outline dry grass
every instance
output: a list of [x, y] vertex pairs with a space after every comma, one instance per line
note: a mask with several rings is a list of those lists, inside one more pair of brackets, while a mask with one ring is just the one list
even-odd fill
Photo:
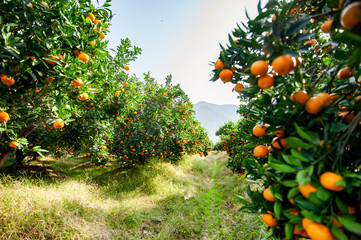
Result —
[[0, 175], [0, 239], [254, 239], [260, 235], [254, 232], [261, 231], [258, 216], [239, 214], [239, 204], [235, 201], [232, 193], [239, 193], [242, 189], [241, 178], [231, 175], [222, 163], [226, 157], [223, 153], [215, 153], [207, 158], [194, 156], [185, 158], [178, 166], [160, 162], [154, 162], [146, 166], [123, 170], [112, 167], [105, 169], [98, 169], [83, 163], [81, 159], [65, 159], [58, 161], [47, 159], [32, 164], [38, 168], [44, 168], [40, 172], [31, 168], [19, 171], [6, 171]]

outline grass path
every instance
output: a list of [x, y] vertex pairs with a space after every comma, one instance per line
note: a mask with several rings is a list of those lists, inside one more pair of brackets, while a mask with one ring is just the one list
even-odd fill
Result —
[[96, 169], [82, 159], [64, 159], [57, 161], [50, 159], [29, 163], [30, 167], [22, 170], [0, 169], [0, 239], [203, 239], [262, 239], [264, 229], [258, 216], [238, 212], [240, 205], [234, 198], [234, 193], [241, 193], [245, 190], [244, 178], [233, 175], [225, 166], [226, 154], [222, 152], [211, 152], [207, 157], [189, 156], [176, 167], [168, 163], [153, 162], [145, 166], [124, 170], [111, 166], [106, 169]]

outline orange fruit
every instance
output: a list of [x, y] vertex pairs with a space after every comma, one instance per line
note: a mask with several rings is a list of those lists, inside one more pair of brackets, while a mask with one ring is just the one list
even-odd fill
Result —
[[48, 7], [48, 3], [44, 2], [41, 2], [42, 5]]
[[94, 47], [96, 43], [94, 42], [96, 41], [92, 41], [88, 43]]
[[90, 13], [85, 17], [88, 18], [93, 22], [95, 21], [95, 17], [94, 14]]
[[73, 86], [75, 87], [79, 87], [83, 85], [83, 81], [79, 78], [77, 78], [77, 79], [72, 81]]
[[305, 230], [307, 229], [310, 224], [314, 223], [314, 222], [307, 218], [303, 218], [302, 221], [302, 225]]
[[275, 226], [277, 223], [277, 219], [275, 218], [270, 214], [262, 214], [262, 219], [265, 224], [271, 227]]
[[124, 86], [128, 86], [129, 85], [128, 82], [124, 82], [123, 84]]
[[323, 102], [323, 106], [325, 107], [329, 106], [332, 102], [332, 100], [331, 96], [327, 93], [320, 93], [315, 96], [317, 99], [321, 99]]
[[268, 148], [267, 146], [259, 145], [260, 146], [256, 146], [254, 149], [254, 154], [256, 157], [260, 157], [262, 158], [266, 157], [269, 153]]
[[50, 55], [44, 58], [45, 62], [51, 65], [53, 65], [57, 64], [57, 62], [50, 60], [52, 59], [56, 60], [60, 60], [60, 58], [58, 56]]
[[329, 228], [324, 225], [320, 223], [315, 222], [311, 222], [313, 223], [309, 224], [306, 230], [307, 233], [312, 240], [333, 240], [335, 239], [332, 234]]
[[129, 66], [125, 66], [124, 68], [127, 72], [128, 70], [129, 72], [130, 68]]
[[100, 34], [102, 35], [98, 36], [102, 39], [106, 38], [105, 37], [105, 34], [103, 33]]
[[220, 70], [224, 67], [224, 63], [219, 59], [215, 62], [214, 66], [215, 64], [215, 68], [216, 70]]
[[262, 89], [267, 89], [271, 87], [274, 83], [274, 77], [272, 75], [268, 74], [266, 75], [264, 75], [259, 78], [257, 82], [258, 87], [260, 87]]
[[311, 97], [306, 103], [305, 109], [308, 113], [313, 114], [318, 114], [322, 109], [324, 105], [324, 101], [320, 98], [315, 97]]
[[224, 83], [229, 82], [231, 81], [233, 77], [233, 73], [232, 71], [228, 69], [226, 69], [222, 70], [219, 74], [219, 77]]
[[252, 131], [254, 135], [254, 136], [259, 137], [261, 137], [266, 134], [266, 131], [267, 127], [265, 126], [256, 125], [256, 127], [255, 125]]
[[0, 76], [1, 82], [9, 87], [13, 85], [15, 82], [14, 78], [10, 77], [6, 76], [8, 75], [2, 74]]
[[272, 146], [277, 149], [281, 149], [281, 150], [286, 148], [288, 145], [287, 140], [284, 138], [276, 137], [274, 138], [273, 138], [272, 142]]
[[260, 60], [255, 62], [254, 62], [251, 67], [251, 73], [256, 76], [259, 75], [264, 76], [262, 75], [266, 75], [268, 71], [269, 65], [266, 61]]
[[326, 21], [322, 24], [321, 29], [324, 34], [325, 33], [330, 33], [331, 28], [333, 21], [333, 19], [331, 19]]
[[350, 30], [352, 29], [361, 22], [361, 1], [357, 1], [357, 2], [352, 3], [345, 7], [342, 12], [341, 14], [340, 21], [341, 25], [346, 29]]
[[337, 74], [338, 78], [341, 79], [346, 79], [352, 77], [354, 74], [354, 70], [351, 71], [349, 67], [345, 67], [345, 68], [340, 69]]
[[271, 202], [275, 202], [277, 200], [271, 195], [270, 191], [270, 187], [269, 187], [263, 191], [263, 195], [266, 200]]
[[281, 76], [289, 74], [289, 72], [293, 70], [296, 65], [295, 59], [292, 55], [286, 54], [287, 55], [282, 55], [273, 60], [272, 65], [273, 70]]
[[240, 83], [237, 83], [234, 88], [234, 90], [238, 93], [242, 93], [242, 90], [240, 89], [244, 89], [244, 85]]
[[295, 101], [303, 105], [306, 103], [309, 98], [308, 94], [306, 92], [302, 91], [299, 91], [291, 95], [290, 99], [293, 101]]
[[0, 122], [5, 122], [9, 120], [9, 116], [8, 113], [4, 112], [0, 112]]
[[302, 229], [298, 229], [298, 227], [301, 225], [295, 224], [293, 233], [297, 235], [301, 235], [303, 231]]
[[15, 141], [13, 141], [9, 143], [9, 146], [12, 148], [17, 148], [17, 142]]
[[280, 129], [275, 132], [276, 137], [283, 137], [285, 132], [284, 133], [284, 129]]
[[55, 81], [55, 78], [53, 77], [46, 77], [45, 80], [49, 81], [49, 82], [51, 85], [54, 79]]
[[60, 119], [61, 120], [57, 120], [53, 123], [53, 127], [57, 129], [63, 128], [65, 123], [64, 122], [64, 121]]
[[89, 61], [90, 59], [89, 55], [85, 53], [81, 52], [78, 56], [78, 58], [79, 60], [84, 62], [85, 63]]
[[79, 53], [79, 51], [78, 50], [74, 50], [73, 52], [76, 57], [78, 57]]
[[116, 96], [116, 97], [120, 95], [121, 94], [117, 91], [117, 93], [116, 91], [114, 95]]
[[302, 185], [298, 185], [298, 188], [301, 194], [306, 198], [308, 198], [310, 193], [318, 191], [317, 190], [317, 188], [310, 183], [307, 184], [303, 186]]
[[82, 93], [78, 98], [80, 99], [78, 100], [84, 101], [88, 99], [89, 97], [87, 93]]
[[340, 180], [343, 179], [341, 175], [331, 172], [324, 172], [320, 177], [320, 182], [323, 187], [329, 190], [336, 191], [341, 191], [345, 189], [341, 186], [339, 186], [335, 183]]

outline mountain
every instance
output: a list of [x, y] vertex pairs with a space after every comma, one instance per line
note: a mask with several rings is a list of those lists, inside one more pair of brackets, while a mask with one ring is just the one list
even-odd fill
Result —
[[194, 109], [196, 114], [196, 118], [201, 124], [201, 126], [205, 128], [208, 132], [210, 139], [215, 143], [220, 140], [215, 134], [215, 133], [219, 128], [221, 126], [226, 122], [231, 121], [236, 122], [241, 116], [237, 113], [238, 107], [237, 105], [228, 104], [220, 105], [209, 103], [201, 101], [194, 105]]

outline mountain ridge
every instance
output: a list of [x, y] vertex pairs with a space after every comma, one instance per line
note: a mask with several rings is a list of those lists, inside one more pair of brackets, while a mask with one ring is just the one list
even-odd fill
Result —
[[215, 134], [219, 127], [225, 123], [231, 121], [236, 122], [240, 117], [238, 113], [237, 114], [238, 107], [237, 105], [229, 104], [224, 104], [218, 105], [220, 104], [209, 103], [204, 101], [200, 101], [194, 104], [194, 109], [196, 114], [196, 118], [207, 131], [209, 135], [209, 137], [214, 143], [220, 140]]

